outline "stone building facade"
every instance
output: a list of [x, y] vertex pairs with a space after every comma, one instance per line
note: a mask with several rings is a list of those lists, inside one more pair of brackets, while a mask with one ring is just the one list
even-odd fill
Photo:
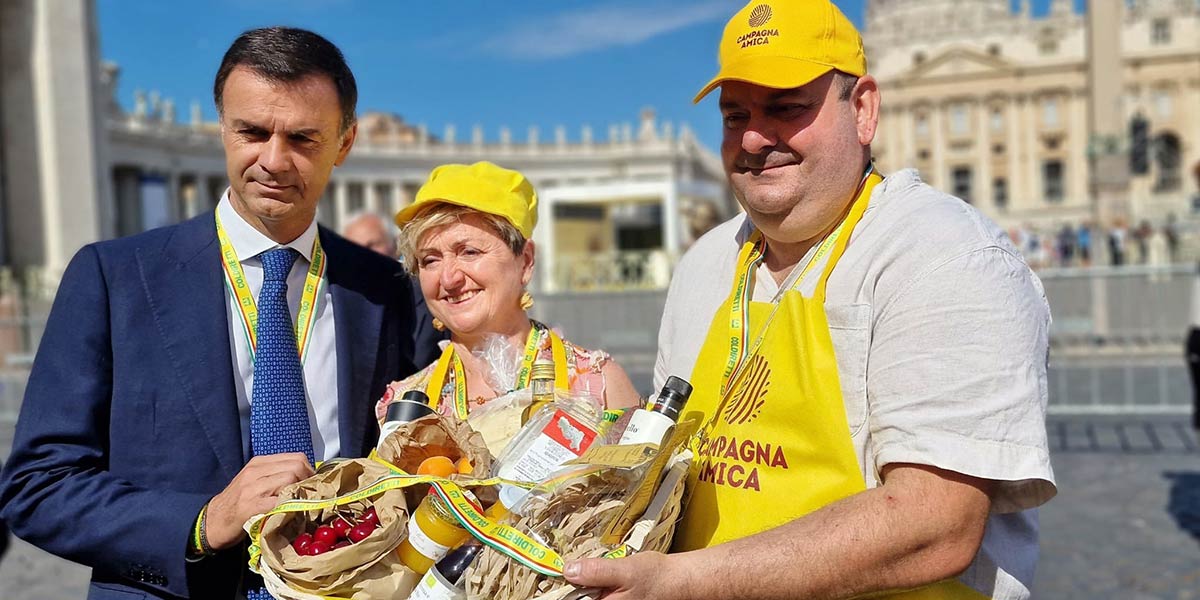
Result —
[[[1196, 0], [1091, 0], [1108, 3], [1091, 16], [1074, 12], [1072, 0], [1051, 0], [1049, 14], [1033, 17], [1029, 0], [1022, 0], [1014, 12], [1008, 0], [868, 0], [864, 33], [871, 72], [879, 79], [884, 100], [880, 128], [874, 148], [878, 164], [886, 171], [908, 166], [917, 167], [928, 182], [968, 200], [1006, 227], [1025, 225], [1048, 230], [1069, 223], [1091, 222], [1105, 228], [1146, 221], [1160, 223], [1176, 218], [1184, 222], [1200, 219], [1200, 208], [1191, 204], [1196, 191], [1190, 173], [1200, 159], [1200, 3]], [[1137, 114], [1149, 123], [1148, 173], [1127, 173], [1128, 125]], [[1117, 189], [1112, 206], [1101, 200], [1107, 190]]]

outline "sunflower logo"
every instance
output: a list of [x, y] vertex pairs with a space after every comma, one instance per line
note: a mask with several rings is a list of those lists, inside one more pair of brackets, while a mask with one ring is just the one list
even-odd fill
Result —
[[772, 11], [769, 5], [764, 4], [760, 4], [753, 9], [750, 15], [749, 22], [749, 26], [753, 28], [757, 28], [766, 24], [772, 18]]
[[759, 415], [765, 403], [765, 396], [770, 388], [772, 370], [768, 361], [760, 355], [754, 355], [741, 378], [740, 383], [724, 412], [723, 416], [726, 423], [730, 425], [740, 425], [748, 423], [756, 419]]

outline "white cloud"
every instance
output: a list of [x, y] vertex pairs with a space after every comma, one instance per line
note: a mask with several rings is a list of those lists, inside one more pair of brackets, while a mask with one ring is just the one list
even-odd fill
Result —
[[482, 49], [518, 59], [550, 59], [570, 56], [617, 46], [634, 45], [658, 36], [705, 22], [728, 19], [739, 7], [741, 3], [730, 0], [704, 0], [671, 6], [659, 3], [617, 4], [590, 7], [527, 20], [515, 27], [483, 41]]

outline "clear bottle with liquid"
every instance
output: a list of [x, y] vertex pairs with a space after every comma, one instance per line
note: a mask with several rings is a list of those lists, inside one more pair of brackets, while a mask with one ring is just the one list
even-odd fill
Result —
[[530, 388], [532, 399], [530, 406], [523, 411], [521, 423], [523, 425], [544, 406], [554, 401], [555, 363], [548, 359], [537, 359], [532, 366], [530, 377]]
[[462, 600], [466, 598], [465, 585], [466, 570], [484, 548], [483, 544], [476, 539], [465, 542], [450, 552], [427, 571], [409, 597], [410, 600]]
[[[562, 396], [557, 398], [552, 404], [535, 412], [497, 459], [493, 472], [496, 477], [514, 481], [537, 483], [542, 481], [553, 471], [564, 463], [579, 456], [598, 440], [602, 443], [603, 438], [600, 434], [602, 419], [601, 410], [587, 397]], [[499, 491], [499, 502], [507, 511], [514, 511], [528, 491], [520, 486], [502, 484]]]
[[646, 407], [637, 409], [630, 419], [618, 443], [620, 445], [646, 443], [661, 444], [664, 438], [677, 421], [692, 391], [692, 386], [684, 379], [674, 376], [670, 376], [657, 396], [651, 399]]

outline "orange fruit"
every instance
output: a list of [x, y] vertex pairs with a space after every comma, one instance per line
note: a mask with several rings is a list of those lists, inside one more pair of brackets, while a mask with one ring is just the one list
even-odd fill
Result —
[[456, 472], [456, 465], [452, 460], [444, 456], [432, 456], [425, 459], [419, 466], [417, 472], [418, 475], [427, 474], [445, 478]]
[[457, 472], [460, 474], [471, 474], [473, 471], [473, 466], [470, 461], [467, 457], [462, 457], [457, 464]]

